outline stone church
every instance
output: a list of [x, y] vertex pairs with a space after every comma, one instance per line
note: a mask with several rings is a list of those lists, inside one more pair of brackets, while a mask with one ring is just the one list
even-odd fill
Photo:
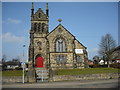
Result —
[[[39, 8], [34, 14], [34, 3], [32, 3], [31, 16], [31, 22], [30, 37], [29, 54], [29, 64], [28, 69], [31, 70], [36, 70], [36, 68], [47, 69], [47, 70], [52, 69], [52, 70], [61, 69], [66, 69], [81, 68], [85, 68], [86, 66], [87, 61], [88, 57], [87, 54], [86, 47], [76, 39], [74, 35], [73, 35], [61, 24], [58, 25], [55, 29], [50, 32], [49, 31], [48, 29], [49, 25], [49, 12], [48, 3], [46, 3], [46, 12], [45, 14], [41, 8]], [[59, 22], [63, 21], [61, 20], [63, 19], [58, 19]]]

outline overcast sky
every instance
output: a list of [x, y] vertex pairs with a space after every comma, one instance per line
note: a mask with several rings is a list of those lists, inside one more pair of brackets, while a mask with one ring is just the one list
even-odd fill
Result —
[[[76, 2], [78, 3], [72, 2], [55, 2], [48, 2], [49, 6], [49, 32], [51, 31], [59, 24], [57, 20], [60, 18], [63, 20], [61, 24], [77, 38], [83, 45], [87, 47], [87, 48], [89, 59], [91, 59], [94, 57], [92, 56], [98, 55], [99, 45], [101, 38], [101, 37], [107, 33], [110, 33], [116, 41], [118, 44], [118, 3], [116, 2], [83, 2]], [[28, 59], [28, 55], [29, 37], [29, 33], [31, 26], [30, 18], [31, 14], [31, 2], [15, 2], [17, 3], [11, 2], [3, 2], [2, 5], [2, 49], [2, 54], [4, 54], [6, 55], [8, 60], [19, 57], [21, 59], [22, 59], [23, 47], [21, 47], [25, 44], [26, 46], [24, 50], [25, 54], [25, 61], [29, 60]], [[40, 2], [36, 2], [34, 3], [35, 13], [40, 7], [45, 12], [46, 3]]]

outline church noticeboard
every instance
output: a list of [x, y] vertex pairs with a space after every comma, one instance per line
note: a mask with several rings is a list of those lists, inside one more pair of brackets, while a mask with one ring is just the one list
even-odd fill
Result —
[[75, 53], [78, 54], [83, 54], [83, 49], [75, 49]]

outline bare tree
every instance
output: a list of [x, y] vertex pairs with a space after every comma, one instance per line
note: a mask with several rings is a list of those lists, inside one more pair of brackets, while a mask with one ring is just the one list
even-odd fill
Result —
[[6, 62], [7, 58], [5, 54], [2, 56], [2, 62]]
[[100, 59], [99, 56], [94, 56], [93, 59], [95, 64], [99, 64]]
[[99, 46], [100, 48], [99, 53], [100, 55], [105, 57], [105, 60], [103, 61], [107, 61], [107, 64], [109, 68], [109, 62], [111, 61], [112, 57], [112, 55], [111, 50], [116, 47], [116, 42], [111, 35], [112, 34], [107, 34], [104, 36], [102, 36], [101, 41]]
[[5, 54], [2, 56], [2, 70], [5, 70], [7, 66], [6, 62], [7, 58]]

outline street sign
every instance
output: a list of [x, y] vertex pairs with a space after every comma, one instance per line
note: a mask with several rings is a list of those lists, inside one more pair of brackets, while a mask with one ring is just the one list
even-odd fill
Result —
[[22, 62], [21, 64], [24, 69], [26, 65], [25, 62]]
[[26, 63], [24, 62], [20, 63], [23, 65]]

